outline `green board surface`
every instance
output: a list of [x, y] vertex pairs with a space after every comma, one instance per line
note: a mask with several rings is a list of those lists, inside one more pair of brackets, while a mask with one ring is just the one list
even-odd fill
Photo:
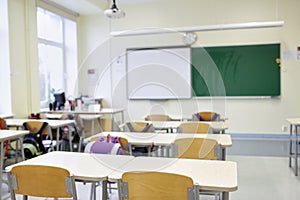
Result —
[[206, 47], [202, 48], [192, 48], [192, 85], [194, 96], [280, 96], [280, 65], [275, 60], [280, 57], [280, 44], [267, 44], [265, 45], [255, 45], [233, 46]]

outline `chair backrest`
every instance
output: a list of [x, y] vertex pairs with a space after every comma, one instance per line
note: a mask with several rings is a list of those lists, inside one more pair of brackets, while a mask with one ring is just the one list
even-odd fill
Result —
[[0, 130], [4, 130], [8, 129], [5, 119], [1, 118], [0, 119]]
[[193, 180], [189, 177], [177, 174], [166, 173], [160, 172], [127, 172], [122, 175], [122, 182], [119, 182], [119, 188], [121, 185], [121, 199], [134, 200], [152, 200], [156, 199], [171, 200], [182, 200], [199, 199], [198, 188], [193, 184]]
[[219, 121], [220, 119], [220, 115], [218, 113], [214, 112], [199, 112], [195, 114], [192, 117], [193, 121]]
[[155, 131], [153, 125], [147, 122], [127, 122], [125, 125], [125, 131], [130, 132], [153, 132]]
[[51, 166], [29, 165], [20, 165], [12, 168], [8, 175], [9, 184], [11, 195], [11, 199], [15, 199], [15, 194], [21, 194], [27, 196], [45, 197], [56, 198], [70, 198], [77, 199], [76, 189], [75, 184], [74, 177], [70, 175], [69, 171], [63, 168], [55, 167]]
[[47, 136], [49, 135], [52, 140], [52, 134], [51, 129], [48, 124], [47, 122], [39, 121], [35, 120], [37, 121], [28, 121], [23, 123], [23, 126], [25, 130], [29, 130], [30, 133], [39, 134], [42, 136]]
[[205, 134], [209, 132], [210, 125], [205, 123], [197, 122], [182, 122], [177, 129], [177, 132], [182, 133], [203, 133]]
[[171, 119], [168, 115], [160, 114], [154, 114], [146, 116], [145, 120], [148, 121], [170, 121]]
[[220, 146], [219, 146], [217, 141], [213, 139], [205, 138], [181, 138], [175, 140], [174, 145], [173, 152], [174, 150], [174, 156], [180, 158], [198, 159], [202, 159], [217, 160], [221, 158], [220, 153]]
[[27, 158], [31, 158], [37, 152], [39, 152], [46, 153], [47, 151], [42, 141], [45, 137], [49, 137], [52, 141], [52, 134], [51, 129], [47, 122], [39, 121], [28, 121], [23, 123], [23, 126], [25, 130], [29, 130], [30, 133], [24, 136], [23, 143], [25, 145], [24, 148], [25, 155]]
[[122, 137], [119, 138], [120, 145], [122, 149], [124, 152], [128, 151], [128, 148], [127, 147], [129, 143], [127, 139]]

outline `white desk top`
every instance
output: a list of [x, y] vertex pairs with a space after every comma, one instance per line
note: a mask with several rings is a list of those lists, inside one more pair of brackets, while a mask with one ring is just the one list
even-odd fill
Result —
[[92, 115], [84, 114], [80, 114], [80, 118], [84, 120], [93, 120], [98, 119], [102, 117], [102, 115]]
[[[61, 110], [51, 111], [47, 111], [47, 113], [55, 114], [64, 113], [81, 114], [114, 114], [124, 112], [125, 109], [119, 108], [102, 108], [98, 111], [95, 111], [81, 110], [72, 111], [68, 110]], [[44, 110], [43, 112], [45, 112]]]
[[10, 171], [13, 166], [20, 165], [28, 164], [37, 165], [43, 165], [60, 167], [68, 169], [70, 173], [74, 175], [77, 180], [96, 181], [107, 180], [107, 176], [115, 170], [120, 168], [120, 167], [134, 158], [133, 156], [116, 155], [100, 154], [94, 154], [71, 152], [66, 152], [54, 151], [16, 164], [6, 167], [6, 171]]
[[[157, 129], [175, 129], [179, 127], [182, 122], [180, 121], [148, 121], [153, 124], [153, 126]], [[226, 130], [228, 129], [228, 125], [224, 122], [220, 121], [212, 121], [214, 122], [206, 121], [201, 121], [201, 123], [205, 123], [210, 125], [211, 128], [215, 131], [221, 131]]]
[[120, 179], [123, 173], [129, 171], [158, 171], [163, 172], [174, 173], [183, 175], [191, 177], [193, 179], [194, 183], [198, 183], [200, 190], [204, 190], [226, 192], [236, 191], [238, 187], [237, 180], [237, 165], [235, 162], [227, 161], [216, 161], [206, 160], [186, 159], [168, 158], [152, 157], [137, 157], [132, 160], [120, 168], [109, 175], [108, 174], [108, 179], [112, 181], [117, 181], [115, 180]]
[[[75, 122], [74, 120], [51, 120], [41, 119], [37, 121], [41, 121], [46, 122], [48, 123], [50, 127], [55, 128], [61, 127], [67, 125], [69, 125]], [[30, 119], [6, 119], [6, 122], [7, 126], [14, 127], [22, 127], [24, 122], [31, 121], [36, 121], [38, 120]]]
[[136, 145], [151, 145], [151, 144], [164, 146], [172, 144], [175, 140], [175, 139], [182, 138], [188, 138], [192, 137], [203, 138], [209, 138], [217, 140], [217, 141], [221, 146], [223, 148], [232, 146], [232, 142], [231, 137], [230, 135], [222, 134], [184, 134], [178, 133], [180, 134], [173, 133], [169, 134], [163, 133], [146, 133], [126, 132], [103, 132], [90, 137], [85, 139], [85, 142], [89, 142], [92, 138], [102, 136], [106, 136], [109, 134], [112, 136], [125, 137], [131, 144]]
[[[183, 121], [192, 119], [192, 114], [189, 116], [175, 115], [169, 115], [172, 120], [177, 121]], [[228, 120], [228, 117], [223, 115], [220, 115], [220, 121], [224, 121]], [[203, 122], [202, 120], [201, 122]]]
[[157, 171], [180, 174], [188, 176], [192, 178], [194, 182], [199, 184], [200, 189], [205, 190], [225, 192], [229, 192], [237, 190], [237, 165], [235, 162], [225, 161], [214, 161], [190, 159], [165, 158], [153, 157], [138, 157], [119, 155], [94, 154], [67, 152], [52, 152], [6, 167], [6, 171], [10, 171], [13, 166], [26, 164], [37, 165], [42, 165], [62, 167], [67, 169], [74, 175], [77, 180], [93, 181], [110, 180], [115, 181], [120, 178], [125, 171]]
[[0, 118], [6, 119], [9, 118], [13, 118], [14, 115], [12, 114], [0, 114]]
[[290, 124], [295, 125], [300, 125], [300, 118], [288, 118], [286, 119]]
[[0, 140], [1, 142], [7, 140], [13, 139], [24, 136], [25, 135], [29, 133], [29, 131], [25, 130], [0, 130]]

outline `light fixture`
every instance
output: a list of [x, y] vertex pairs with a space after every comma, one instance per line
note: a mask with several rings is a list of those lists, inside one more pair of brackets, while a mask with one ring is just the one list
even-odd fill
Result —
[[163, 34], [181, 32], [185, 33], [188, 32], [197, 32], [214, 31], [218, 31], [242, 29], [246, 29], [265, 28], [270, 28], [281, 27], [284, 25], [284, 21], [270, 21], [266, 22], [251, 22], [245, 23], [227, 24], [213, 25], [209, 25], [196, 27], [192, 27], [160, 28], [150, 28], [144, 29], [130, 30], [118, 31], [109, 33], [113, 36], [117, 37], [124, 36], [145, 35]]
[[125, 17], [125, 12], [117, 8], [115, 1], [116, 0], [113, 0], [113, 4], [112, 4], [111, 8], [108, 9], [104, 11], [105, 16], [107, 16], [109, 18], [121, 18]]

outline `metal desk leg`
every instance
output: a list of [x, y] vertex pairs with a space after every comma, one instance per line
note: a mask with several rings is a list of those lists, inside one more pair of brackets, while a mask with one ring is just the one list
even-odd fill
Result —
[[19, 138], [20, 144], [20, 149], [22, 157], [22, 161], [26, 160], [25, 159], [25, 156], [23, 144], [23, 138], [21, 137]]
[[111, 131], [115, 131], [113, 130], [114, 128], [114, 114], [111, 114]]
[[289, 167], [291, 167], [292, 153], [292, 140], [293, 126], [294, 125], [290, 124], [290, 135], [289, 150]]
[[71, 130], [72, 126], [70, 125], [68, 125], [68, 134], [69, 144], [70, 152], [73, 152], [72, 137], [72, 131]]
[[226, 159], [226, 148], [221, 148], [221, 159], [225, 161]]
[[297, 132], [298, 127], [296, 125], [295, 128], [295, 133], [296, 137], [295, 142], [296, 140], [295, 145], [295, 175], [298, 176], [298, 144], [299, 146], [298, 141], [298, 132], [297, 134], [298, 130]]
[[124, 111], [121, 111], [122, 119], [122, 125], [124, 122]]
[[91, 126], [91, 134], [94, 135], [95, 134], [94, 129], [94, 124], [95, 120], [93, 119], [91, 123], [92, 123]]
[[229, 200], [229, 192], [222, 192], [222, 200]]
[[17, 163], [18, 162], [18, 158], [19, 146], [19, 141], [21, 140], [16, 140], [16, 144], [15, 157], [15, 162]]
[[56, 150], [59, 151], [59, 129], [61, 128], [57, 127], [56, 141]]
[[2, 194], [1, 196], [2, 192], [3, 176], [3, 167], [4, 151], [4, 147], [3, 145], [4, 141], [1, 141], [1, 143], [0, 147], [1, 145], [0, 149], [1, 147], [0, 151], [1, 149], [0, 156], [0, 169], [1, 167], [0, 174], [0, 200], [2, 199]]
[[102, 199], [105, 200], [108, 198], [107, 189], [107, 180], [103, 180], [105, 181], [102, 181]]

